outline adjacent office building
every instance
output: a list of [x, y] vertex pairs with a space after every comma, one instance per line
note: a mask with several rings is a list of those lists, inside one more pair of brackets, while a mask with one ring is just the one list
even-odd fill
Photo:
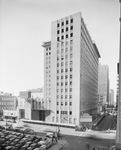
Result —
[[103, 65], [99, 64], [99, 78], [98, 87], [99, 101], [102, 101], [103, 103], [103, 105], [108, 104], [109, 104], [109, 69], [108, 65]]
[[112, 89], [110, 89], [109, 98], [109, 105], [114, 105], [114, 90]]
[[44, 91], [45, 107], [49, 110], [50, 108], [51, 112], [50, 115], [46, 119], [51, 122], [56, 123], [71, 124], [80, 125], [80, 117], [85, 113], [92, 114], [97, 111], [98, 97], [98, 66], [100, 55], [96, 45], [92, 40], [80, 12], [55, 21], [51, 25], [51, 41], [43, 43], [44, 51]]
[[43, 93], [43, 89], [41, 88], [37, 88], [39, 89], [34, 89], [26, 91], [21, 91], [18, 98], [18, 109], [17, 107], [18, 117], [19, 119], [24, 118], [31, 120], [37, 120], [44, 121], [46, 116], [48, 112], [49, 111], [45, 110], [44, 106]]
[[[16, 96], [12, 96], [12, 94], [8, 93], [0, 93], [0, 117], [4, 117], [13, 118], [11, 117], [15, 118], [18, 116], [14, 115], [16, 116], [13, 115], [15, 113], [12, 113], [16, 110], [17, 106], [17, 97]], [[10, 115], [11, 113], [12, 115]]]

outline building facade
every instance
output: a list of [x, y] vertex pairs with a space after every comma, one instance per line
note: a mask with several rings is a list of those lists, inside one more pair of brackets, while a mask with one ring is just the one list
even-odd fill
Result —
[[109, 105], [113, 105], [114, 107], [114, 91], [115, 90], [111, 89], [110, 90], [109, 103]]
[[109, 69], [108, 65], [103, 65], [99, 64], [99, 74], [98, 87], [99, 101], [102, 101], [103, 103], [103, 105], [108, 104], [109, 104]]
[[43, 89], [41, 88], [37, 88], [39, 89], [34, 89], [26, 91], [21, 91], [18, 99], [18, 106], [17, 110], [18, 114], [19, 117], [17, 118], [22, 119], [37, 120], [41, 120], [41, 121], [45, 120], [45, 118], [48, 112], [47, 111], [46, 109], [45, 111], [44, 104], [43, 93]]
[[17, 106], [17, 97], [16, 96], [12, 96], [12, 94], [6, 93], [1, 93], [0, 96], [0, 117], [4, 116], [3, 115], [3, 110], [16, 110]]
[[44, 53], [44, 65], [45, 63], [44, 70], [44, 90], [45, 106], [49, 109], [51, 109], [51, 114], [48, 119], [52, 122], [62, 123], [69, 124], [73, 124], [80, 125], [80, 117], [85, 113], [93, 114], [97, 110], [98, 96], [98, 62], [100, 55], [97, 48], [96, 44], [92, 40], [82, 17], [81, 13], [77, 13], [61, 19], [60, 19], [51, 23], [51, 42], [44, 42], [43, 46], [45, 50]]

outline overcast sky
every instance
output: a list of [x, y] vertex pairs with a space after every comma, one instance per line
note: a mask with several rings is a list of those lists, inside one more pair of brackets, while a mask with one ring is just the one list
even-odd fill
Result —
[[117, 63], [119, 59], [119, 0], [0, 0], [0, 91], [13, 93], [18, 96], [19, 91], [24, 90], [35, 88], [43, 87], [44, 82], [43, 81], [44, 74], [43, 70], [44, 62], [44, 53], [42, 46], [41, 46], [44, 41], [49, 41], [51, 33], [51, 22], [64, 17], [78, 12], [82, 12], [82, 15], [87, 26], [89, 32], [92, 38], [96, 43], [101, 56], [100, 63], [103, 64], [107, 64], [109, 67], [110, 88], [114, 89], [116, 93], [117, 68]]

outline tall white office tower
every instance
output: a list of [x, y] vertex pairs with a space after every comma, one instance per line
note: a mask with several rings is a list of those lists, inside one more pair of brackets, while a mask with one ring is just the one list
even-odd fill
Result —
[[44, 53], [44, 60], [45, 64], [44, 69], [44, 96], [46, 104], [46, 108], [51, 110], [50, 115], [45, 120], [55, 123], [69, 124], [80, 125], [80, 116], [86, 113], [92, 114], [97, 111], [98, 97], [98, 66], [100, 54], [99, 53], [96, 44], [93, 42], [82, 17], [81, 12], [74, 14], [58, 20], [52, 22], [51, 27], [51, 42], [44, 42], [43, 46], [45, 50]]

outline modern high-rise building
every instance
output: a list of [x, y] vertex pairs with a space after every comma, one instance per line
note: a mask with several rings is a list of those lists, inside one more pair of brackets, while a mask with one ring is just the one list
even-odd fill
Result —
[[99, 64], [99, 74], [98, 87], [99, 101], [102, 101], [103, 103], [103, 105], [108, 104], [109, 104], [109, 69], [108, 65], [103, 65]]
[[109, 105], [114, 105], [114, 90], [112, 89], [110, 89], [109, 100]]
[[44, 42], [42, 46], [44, 47], [44, 65], [45, 63], [44, 70], [44, 96], [46, 108], [51, 110], [50, 114], [47, 118], [48, 121], [55, 123], [73, 124], [80, 125], [80, 117], [85, 113], [93, 114], [97, 111], [98, 97], [98, 66], [100, 55], [96, 45], [92, 40], [82, 17], [82, 15], [80, 12], [55, 21], [51, 25], [51, 42]]

